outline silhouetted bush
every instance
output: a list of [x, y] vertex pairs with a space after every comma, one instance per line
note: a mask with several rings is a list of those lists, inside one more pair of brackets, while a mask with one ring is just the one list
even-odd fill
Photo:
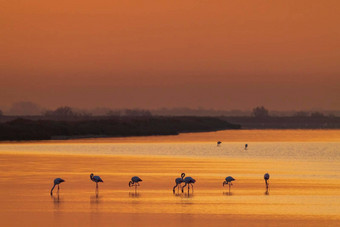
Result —
[[269, 113], [267, 109], [266, 109], [262, 106], [258, 107], [257, 107], [253, 109], [252, 114], [254, 117], [259, 118], [265, 118], [269, 116]]
[[321, 113], [319, 112], [318, 112], [312, 112], [311, 115], [311, 117], [316, 118], [321, 118], [325, 116]]
[[308, 117], [309, 115], [309, 113], [304, 111], [299, 111], [295, 113], [294, 116], [295, 117]]
[[126, 116], [137, 117], [135, 116], [144, 117], [150, 117], [152, 116], [151, 112], [147, 110], [135, 109], [127, 109], [124, 111], [124, 115]]

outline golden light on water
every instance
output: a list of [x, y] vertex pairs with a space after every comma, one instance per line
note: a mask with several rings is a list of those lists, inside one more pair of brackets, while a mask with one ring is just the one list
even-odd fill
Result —
[[[114, 153], [106, 154], [98, 150], [85, 154], [75, 153], [56, 152], [57, 145], [48, 143], [26, 144], [16, 143], [2, 145], [0, 154], [2, 179], [0, 183], [0, 215], [4, 224], [18, 226], [23, 222], [35, 225], [46, 225], [52, 222], [65, 226], [102, 224], [134, 225], [136, 216], [141, 225], [155, 226], [162, 225], [168, 226], [181, 224], [184, 219], [201, 226], [211, 223], [222, 226], [224, 221], [245, 226], [255, 222], [260, 225], [267, 223], [277, 224], [284, 220], [286, 224], [337, 225], [340, 220], [340, 171], [339, 142], [290, 142], [250, 143], [247, 151], [234, 149], [239, 143], [224, 143], [218, 148], [215, 143], [200, 142], [196, 147], [193, 142], [169, 143], [129, 144], [131, 151], [140, 149], [145, 153], [127, 155]], [[172, 188], [175, 184], [174, 179], [180, 176], [181, 171], [196, 179], [193, 193], [172, 193]], [[127, 144], [116, 143], [108, 144], [98, 139], [96, 144], [87, 143], [81, 144], [58, 142], [65, 148], [69, 146], [69, 150], [84, 149], [93, 149], [107, 145], [123, 149]], [[66, 180], [61, 186], [59, 194], [55, 190], [52, 197], [48, 194], [55, 177], [61, 177]], [[137, 174], [143, 181], [137, 191], [128, 187], [128, 181]], [[92, 172], [100, 176], [104, 181], [100, 186], [97, 194], [95, 190], [95, 185], [88, 176]], [[230, 175], [236, 178], [230, 191], [221, 185], [225, 177]], [[263, 175], [266, 171], [271, 174], [269, 191], [266, 193]], [[321, 130], [321, 134], [339, 135], [339, 131]], [[296, 147], [294, 153], [300, 152], [304, 155], [294, 155], [284, 150]], [[9, 146], [20, 151], [19, 153], [5, 151]], [[188, 156], [179, 156], [176, 151], [180, 150]], [[40, 152], [31, 153], [32, 146]], [[218, 158], [213, 150], [222, 153]], [[279, 135], [290, 131], [280, 131]], [[200, 139], [203, 134], [195, 134]], [[228, 146], [234, 148], [229, 151]], [[260, 154], [261, 149], [266, 151]], [[315, 152], [312, 147], [320, 152]], [[225, 136], [231, 132], [227, 131]]]

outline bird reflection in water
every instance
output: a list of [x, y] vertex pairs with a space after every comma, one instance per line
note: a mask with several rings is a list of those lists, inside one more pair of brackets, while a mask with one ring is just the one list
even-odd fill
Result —
[[177, 197], [186, 198], [192, 198], [194, 195], [194, 193], [190, 192], [189, 193], [183, 192], [185, 193], [176, 192], [172, 194], [174, 195], [173, 196]]
[[129, 197], [132, 198], [139, 198], [141, 196], [140, 193], [139, 194], [136, 190], [135, 192], [129, 192]]
[[52, 199], [54, 205], [54, 209], [58, 210], [60, 207], [60, 205], [62, 201], [60, 198], [59, 193], [55, 194], [57, 195], [51, 195], [51, 199]]
[[99, 193], [97, 189], [95, 195], [91, 195], [90, 198], [90, 202], [96, 204], [100, 203], [101, 201], [102, 196], [99, 196]]
[[227, 192], [223, 192], [223, 195], [230, 196], [234, 195], [233, 194], [233, 193], [229, 191]]
[[188, 192], [189, 193], [185, 193], [182, 195], [186, 198], [190, 198], [194, 197], [194, 195], [192, 192], [191, 194]]
[[99, 190], [100, 189], [96, 188], [95, 193], [96, 198], [99, 198]]
[[269, 191], [268, 188], [267, 188], [264, 194], [267, 195], [269, 195]]
[[179, 197], [183, 195], [182, 193], [178, 192], [173, 192], [173, 195], [177, 197], [179, 196]]
[[51, 199], [52, 198], [54, 203], [57, 204], [61, 203], [60, 202], [60, 197], [58, 192], [57, 195], [51, 195]]

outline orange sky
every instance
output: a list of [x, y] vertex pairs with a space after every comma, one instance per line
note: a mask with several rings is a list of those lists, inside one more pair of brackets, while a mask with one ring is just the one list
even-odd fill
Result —
[[0, 0], [0, 107], [5, 106], [17, 101], [31, 101], [50, 108], [65, 105], [84, 108], [100, 106], [123, 108], [198, 107], [225, 109], [249, 109], [258, 105], [264, 105], [271, 110], [305, 109], [316, 108], [340, 110], [340, 28], [340, 1], [336, 0], [317, 1], [309, 0], [239, 0], [204, 1], [200, 0], [160, 1], [66, 0], [53, 1], [39, 0]]

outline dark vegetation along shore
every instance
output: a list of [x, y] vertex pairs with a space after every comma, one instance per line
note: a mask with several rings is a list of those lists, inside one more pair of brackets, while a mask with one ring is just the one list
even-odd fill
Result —
[[203, 132], [230, 129], [240, 129], [241, 125], [233, 124], [221, 119], [212, 117], [111, 117], [101, 118], [91, 117], [86, 119], [68, 119], [58, 120], [36, 119], [36, 120], [20, 118], [0, 123], [0, 141], [38, 140], [63, 139], [71, 138], [88, 137], [116, 137], [137, 136], [160, 135], [176, 135], [185, 132]]
[[340, 129], [340, 117], [328, 116], [316, 116], [312, 117], [308, 116], [293, 116], [281, 117], [270, 116], [266, 117], [221, 117], [221, 119], [232, 123], [242, 125], [242, 129]]

